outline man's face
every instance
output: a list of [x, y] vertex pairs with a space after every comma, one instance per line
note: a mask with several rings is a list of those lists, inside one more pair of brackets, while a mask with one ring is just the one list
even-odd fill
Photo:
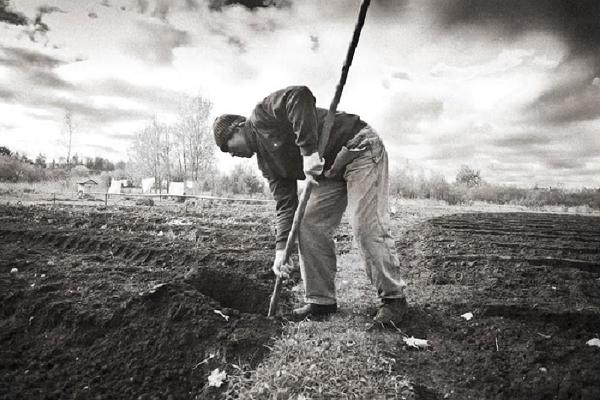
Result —
[[243, 133], [243, 123], [237, 127], [234, 133], [228, 141], [227, 144], [228, 153], [236, 157], [251, 158], [254, 153], [250, 148]]

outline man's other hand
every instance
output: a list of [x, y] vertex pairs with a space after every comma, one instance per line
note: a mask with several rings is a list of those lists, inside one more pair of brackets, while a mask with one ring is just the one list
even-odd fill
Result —
[[285, 250], [277, 250], [276, 253], [274, 263], [272, 269], [275, 275], [284, 279], [289, 279], [289, 274], [293, 271], [294, 267], [293, 262], [291, 259], [286, 262], [285, 257]]
[[315, 152], [308, 156], [303, 156], [303, 170], [306, 176], [318, 177], [322, 173], [324, 164], [324, 160], [320, 157], [318, 152]]

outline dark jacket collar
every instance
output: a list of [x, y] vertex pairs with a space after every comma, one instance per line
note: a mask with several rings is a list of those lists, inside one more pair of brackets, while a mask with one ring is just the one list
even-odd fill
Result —
[[253, 126], [253, 125], [249, 119], [247, 119], [244, 126], [243, 132], [247, 142], [251, 150], [256, 154], [258, 150], [257, 138], [256, 137], [256, 132]]

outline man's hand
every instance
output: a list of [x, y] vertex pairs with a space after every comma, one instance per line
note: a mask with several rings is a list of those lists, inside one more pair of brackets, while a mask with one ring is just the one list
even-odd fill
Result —
[[293, 262], [290, 258], [286, 264], [285, 259], [285, 250], [283, 249], [281, 250], [276, 250], [276, 253], [274, 263], [272, 269], [275, 275], [284, 279], [288, 279], [291, 272], [294, 268]]
[[318, 152], [315, 152], [308, 156], [303, 156], [303, 169], [305, 174], [307, 178], [311, 176], [314, 178], [318, 177], [322, 173], [324, 164], [324, 160], [320, 157]]

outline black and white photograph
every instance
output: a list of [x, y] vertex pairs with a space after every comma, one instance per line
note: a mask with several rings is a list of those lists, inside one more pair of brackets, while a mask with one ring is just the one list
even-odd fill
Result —
[[215, 400], [389, 400], [600, 400], [600, 0], [0, 0], [0, 400], [54, 399]]

